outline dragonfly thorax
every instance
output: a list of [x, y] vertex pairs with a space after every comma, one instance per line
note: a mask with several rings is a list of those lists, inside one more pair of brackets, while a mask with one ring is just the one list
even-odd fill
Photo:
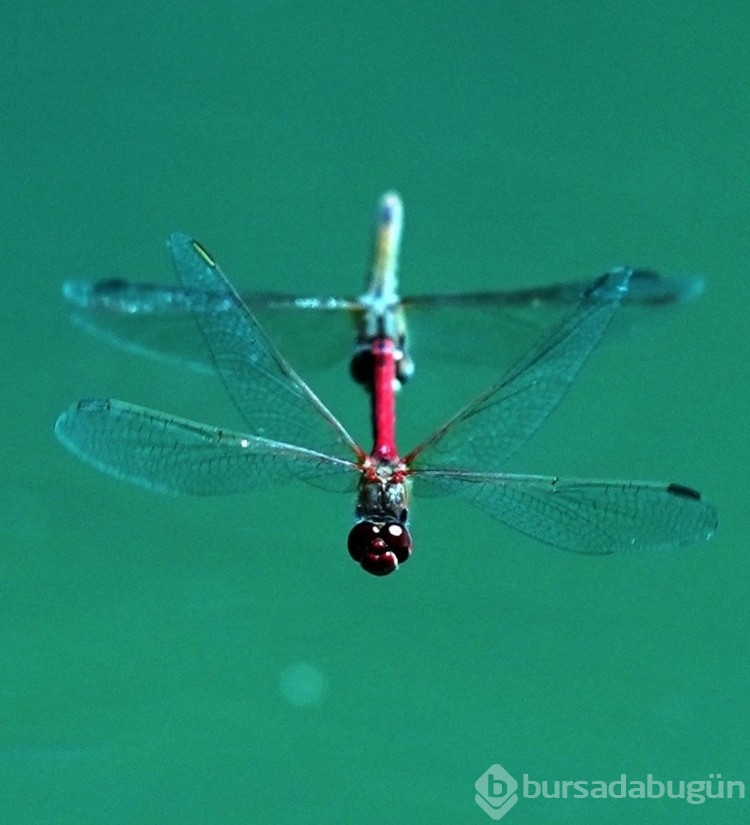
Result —
[[357, 517], [378, 520], [390, 520], [405, 524], [408, 517], [409, 489], [405, 474], [405, 468], [401, 462], [395, 462], [387, 459], [377, 460], [368, 459], [363, 466], [359, 484], [356, 511]]

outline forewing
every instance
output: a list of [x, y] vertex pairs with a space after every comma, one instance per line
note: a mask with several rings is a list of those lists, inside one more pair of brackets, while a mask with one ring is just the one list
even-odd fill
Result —
[[506, 524], [542, 542], [574, 552], [588, 554], [614, 554], [650, 548], [664, 548], [683, 545], [710, 539], [718, 527], [717, 511], [694, 491], [681, 485], [644, 482], [601, 481], [560, 479], [554, 477], [452, 472], [427, 470], [414, 475], [417, 484], [425, 483], [441, 492], [464, 498]]
[[357, 466], [352, 462], [327, 456], [299, 447], [220, 429], [128, 403], [110, 399], [89, 399], [79, 403], [59, 416], [55, 426], [55, 433], [59, 440], [79, 458], [103, 472], [146, 488], [163, 492], [209, 495], [251, 492], [262, 485], [298, 479], [320, 484], [336, 477], [353, 488]]

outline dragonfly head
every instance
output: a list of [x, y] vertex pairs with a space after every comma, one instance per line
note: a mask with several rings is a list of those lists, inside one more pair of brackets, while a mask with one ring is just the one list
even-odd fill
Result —
[[383, 576], [395, 571], [401, 563], [407, 561], [411, 554], [411, 537], [406, 526], [397, 520], [375, 521], [365, 519], [355, 524], [350, 531], [348, 539], [348, 551], [353, 560], [360, 564], [365, 571], [374, 575]]
[[[350, 373], [354, 381], [363, 386], [371, 393], [374, 381], [375, 361], [372, 349], [372, 341], [368, 339], [358, 345], [350, 362]], [[415, 369], [414, 361], [403, 347], [403, 342], [394, 350], [395, 368], [395, 377], [394, 388], [397, 392], [414, 375]]]

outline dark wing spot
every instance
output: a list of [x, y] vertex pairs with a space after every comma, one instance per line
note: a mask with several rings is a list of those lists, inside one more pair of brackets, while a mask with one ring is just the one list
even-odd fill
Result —
[[698, 501], [701, 501], [701, 494], [697, 491], [691, 488], [678, 484], [672, 483], [667, 488], [667, 492], [676, 496], [688, 498]]

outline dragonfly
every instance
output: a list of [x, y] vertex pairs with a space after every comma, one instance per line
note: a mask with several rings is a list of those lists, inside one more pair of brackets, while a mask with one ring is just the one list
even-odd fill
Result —
[[[281, 292], [242, 292], [243, 300], [280, 349], [293, 352], [297, 370], [330, 364], [350, 353], [350, 374], [368, 390], [372, 383], [372, 347], [375, 340], [386, 336], [394, 340], [399, 357], [396, 373], [397, 389], [409, 380], [416, 370], [412, 342], [416, 337], [422, 354], [441, 360], [475, 363], [491, 353], [494, 362], [512, 363], [538, 335], [539, 331], [577, 304], [594, 283], [593, 278], [520, 289], [405, 296], [399, 294], [398, 268], [405, 207], [399, 195], [393, 191], [383, 194], [377, 206], [370, 263], [362, 293], [356, 296], [298, 295]], [[63, 295], [73, 310], [73, 324], [100, 340], [125, 350], [165, 361], [177, 361], [198, 371], [212, 370], [207, 350], [193, 320], [195, 316], [230, 311], [234, 303], [223, 288], [180, 284], [139, 283], [120, 278], [96, 280], [68, 279], [63, 284]], [[649, 269], [633, 269], [622, 304], [657, 309], [692, 300], [704, 291], [702, 276], [667, 277]]]
[[[402, 454], [396, 446], [396, 391], [402, 343], [391, 330], [377, 329], [370, 345], [366, 382], [371, 395], [372, 450], [363, 449], [286, 360], [206, 249], [190, 236], [177, 233], [168, 242], [182, 288], [192, 294], [214, 295], [221, 303], [221, 309], [194, 313], [213, 362], [246, 427], [241, 432], [201, 423], [120, 400], [99, 398], [82, 400], [57, 417], [56, 437], [81, 460], [108, 474], [155, 491], [201, 495], [252, 493], [261, 487], [296, 480], [355, 491], [354, 523], [347, 538], [348, 554], [367, 572], [381, 577], [397, 570], [413, 553], [409, 517], [412, 489], [451, 495], [464, 500], [531, 537], [566, 550], [590, 554], [612, 554], [641, 549], [679, 546], [712, 538], [718, 523], [715, 509], [690, 487], [673, 483], [579, 479], [503, 472], [497, 469], [535, 433], [561, 400], [600, 340], [630, 289], [634, 270], [619, 268], [605, 274], [584, 291], [577, 305], [499, 379], [410, 451]], [[397, 237], [383, 233], [383, 256], [392, 253]]]

